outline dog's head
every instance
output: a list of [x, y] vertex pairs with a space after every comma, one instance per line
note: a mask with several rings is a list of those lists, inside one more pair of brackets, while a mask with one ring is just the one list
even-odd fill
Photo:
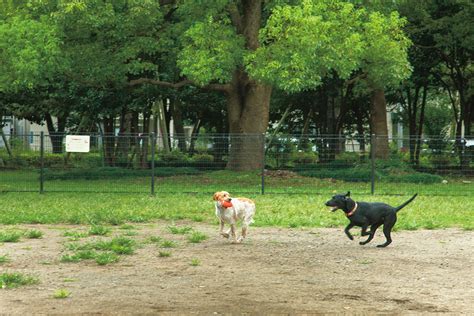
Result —
[[231, 201], [232, 200], [229, 193], [225, 191], [220, 191], [213, 194], [213, 200], [217, 202], [219, 206], [223, 206], [223, 204], [229, 205], [227, 203]]
[[325, 204], [326, 206], [331, 207], [331, 211], [333, 212], [339, 209], [341, 209], [344, 211], [348, 210], [350, 204], [353, 204], [353, 200], [350, 197], [350, 191], [348, 191], [345, 195], [343, 194], [334, 195], [331, 200], [327, 201]]

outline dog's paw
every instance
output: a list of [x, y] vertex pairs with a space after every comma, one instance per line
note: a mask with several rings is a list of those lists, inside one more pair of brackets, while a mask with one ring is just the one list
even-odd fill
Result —
[[227, 233], [221, 233], [221, 236], [225, 238], [229, 238], [231, 236]]
[[359, 242], [359, 245], [365, 245], [367, 243], [365, 242]]
[[243, 237], [239, 237], [237, 240], [238, 244], [239, 243], [243, 242], [244, 238]]
[[350, 240], [354, 240], [354, 237], [353, 236], [349, 236], [348, 237]]

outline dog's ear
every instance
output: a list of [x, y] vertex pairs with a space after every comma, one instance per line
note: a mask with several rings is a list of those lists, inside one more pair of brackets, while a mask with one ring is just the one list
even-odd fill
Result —
[[215, 201], [217, 201], [219, 197], [220, 192], [216, 192], [215, 194], [214, 192], [213, 199]]
[[349, 190], [345, 196], [347, 197], [350, 197], [350, 192]]

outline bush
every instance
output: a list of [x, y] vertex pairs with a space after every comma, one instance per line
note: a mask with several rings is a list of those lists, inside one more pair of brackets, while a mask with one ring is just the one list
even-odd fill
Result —
[[214, 160], [214, 156], [213, 156], [209, 154], [196, 154], [192, 157], [192, 161], [198, 163], [212, 163]]
[[[303, 176], [322, 178], [330, 178], [334, 179], [347, 181], [352, 182], [366, 182], [371, 180], [371, 170], [363, 168], [352, 168], [348, 169], [313, 169], [301, 170], [297, 173]], [[376, 177], [380, 179], [380, 174], [376, 171]]]
[[[96, 180], [99, 179], [116, 179], [130, 177], [151, 177], [151, 169], [130, 169], [111, 167], [102, 167], [104, 168], [84, 169], [77, 169], [62, 171], [56, 171], [46, 170], [44, 177], [47, 180], [59, 180], [82, 179]], [[155, 168], [155, 177], [166, 177], [178, 175], [191, 175], [200, 173], [200, 171], [195, 168], [187, 167], [176, 168], [168, 167], [164, 167], [160, 168]]]
[[313, 164], [317, 163], [318, 159], [318, 157], [316, 153], [310, 152], [296, 152], [292, 154], [292, 158], [291, 159], [293, 163], [298, 164]]
[[186, 162], [190, 160], [188, 156], [184, 153], [178, 150], [173, 150], [173, 151], [166, 153], [167, 152], [160, 153], [158, 154], [158, 158], [160, 161], [167, 162]]
[[397, 175], [388, 175], [383, 177], [383, 180], [389, 182], [394, 182], [415, 183], [421, 183], [425, 184], [440, 183], [444, 179], [440, 176], [426, 173], [417, 172], [413, 172], [413, 173]]

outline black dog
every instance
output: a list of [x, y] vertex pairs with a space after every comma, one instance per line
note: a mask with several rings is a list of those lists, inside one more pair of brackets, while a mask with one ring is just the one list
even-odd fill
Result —
[[[417, 194], [399, 206], [395, 208], [384, 203], [356, 202], [350, 198], [350, 191], [345, 195], [336, 195], [324, 204], [331, 207], [333, 212], [341, 208], [350, 221], [349, 225], [344, 230], [347, 236], [352, 240], [354, 239], [349, 231], [352, 227], [357, 226], [362, 227], [361, 237], [369, 235], [367, 240], [359, 243], [360, 245], [364, 245], [372, 240], [376, 231], [379, 226], [384, 225], [383, 231], [387, 242], [376, 247], [386, 247], [392, 242], [391, 235], [391, 231], [397, 220], [397, 212], [416, 198]], [[370, 225], [370, 232], [366, 231]]]

